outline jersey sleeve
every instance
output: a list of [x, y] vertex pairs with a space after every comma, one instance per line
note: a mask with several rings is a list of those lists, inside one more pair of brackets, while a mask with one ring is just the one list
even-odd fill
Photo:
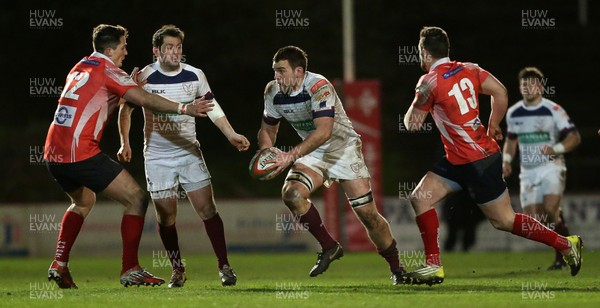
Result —
[[512, 116], [513, 110], [509, 110], [506, 117], [507, 127], [507, 138], [512, 140], [517, 139], [518, 135], [516, 129], [515, 121], [514, 121]]
[[335, 98], [333, 86], [325, 79], [321, 79], [314, 84], [310, 89], [312, 94], [311, 98], [312, 118], [327, 117], [335, 117], [335, 104], [336, 100]]
[[267, 124], [272, 125], [276, 125], [280, 122], [281, 115], [274, 107], [273, 103], [274, 99], [274, 92], [273, 87], [276, 87], [275, 81], [271, 81], [266, 87], [264, 93], [264, 102], [263, 121]]
[[106, 81], [106, 86], [109, 91], [121, 97], [126, 93], [129, 89], [137, 87], [137, 85], [126, 72], [119, 68], [108, 65], [105, 67]]
[[196, 97], [200, 97], [204, 96], [207, 99], [213, 99], [214, 97], [206, 77], [202, 70], [196, 69], [196, 74], [198, 75], [199, 81], [199, 85]]
[[552, 113], [554, 122], [559, 133], [559, 140], [564, 139], [569, 132], [577, 130], [575, 126], [566, 112], [559, 104], [555, 104], [552, 109]]
[[412, 107], [425, 111], [429, 111], [433, 108], [434, 96], [434, 90], [437, 82], [436, 79], [437, 77], [435, 73], [429, 73], [422, 76], [419, 80], [416, 86], [415, 91], [415, 96], [412, 103]]

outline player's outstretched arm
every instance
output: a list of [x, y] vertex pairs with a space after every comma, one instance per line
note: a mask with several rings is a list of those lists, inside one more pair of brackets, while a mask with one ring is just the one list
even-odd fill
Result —
[[120, 104], [118, 126], [121, 146], [117, 154], [118, 160], [121, 162], [131, 162], [132, 153], [129, 141], [129, 136], [131, 120], [131, 114], [134, 108], [125, 101]]
[[214, 121], [214, 123], [233, 146], [240, 151], [246, 151], [249, 147], [250, 143], [246, 137], [235, 132], [235, 131], [230, 124], [226, 116], [222, 116]]
[[194, 102], [186, 105], [181, 103], [177, 103], [158, 95], [149, 93], [144, 90], [140, 87], [136, 87], [128, 90], [123, 97], [129, 102], [149, 109], [154, 111], [167, 113], [184, 114], [196, 117], [207, 117], [206, 113], [212, 110], [213, 105], [211, 100], [207, 100], [203, 98], [196, 99]]
[[481, 85], [481, 93], [487, 95], [491, 95], [491, 111], [488, 126], [488, 135], [496, 140], [502, 140], [503, 138], [500, 124], [507, 111], [508, 101], [507, 91], [504, 85], [491, 74], [490, 74]]

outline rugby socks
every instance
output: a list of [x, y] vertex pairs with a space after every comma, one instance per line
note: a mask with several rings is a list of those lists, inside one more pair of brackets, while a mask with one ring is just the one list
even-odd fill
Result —
[[218, 268], [221, 269], [225, 264], [229, 265], [227, 254], [227, 250], [223, 222], [218, 212], [212, 217], [204, 221], [205, 230], [209, 238], [218, 262]]
[[161, 240], [169, 258], [172, 265], [173, 269], [177, 269], [181, 271], [185, 271], [184, 264], [182, 263], [180, 251], [178, 244], [178, 236], [176, 227], [175, 222], [173, 225], [167, 226], [162, 225], [158, 223], [158, 229]]
[[[569, 231], [563, 220], [558, 224], [556, 224], [554, 230], [560, 235], [565, 237], [570, 235]], [[555, 249], [555, 261], [559, 262], [564, 263], [563, 256], [560, 250]], [[561, 213], [561, 217], [562, 219], [562, 215]]]
[[311, 204], [309, 210], [303, 215], [301, 215], [298, 221], [303, 225], [308, 225], [308, 230], [315, 238], [319, 243], [324, 251], [331, 248], [335, 247], [337, 243], [332, 237], [324, 225], [321, 218], [319, 213], [312, 203]]
[[71, 211], [66, 211], [62, 219], [60, 232], [58, 237], [56, 250], [55, 255], [55, 260], [62, 262], [68, 262], [71, 249], [81, 229], [84, 219], [83, 217], [76, 213]]
[[548, 228], [535, 219], [529, 216], [523, 214], [517, 213], [514, 220], [512, 233], [519, 236], [539, 242], [543, 243], [556, 249], [561, 251], [569, 249], [569, 243], [566, 237], [560, 235], [554, 231]]
[[378, 250], [379, 255], [380, 255], [386, 260], [389, 265], [390, 270], [392, 273], [399, 272], [403, 272], [404, 270], [402, 266], [400, 265], [399, 254], [398, 250], [396, 246], [397, 244], [395, 240], [393, 240], [390, 246], [387, 248], [383, 250]]
[[426, 257], [426, 265], [434, 265], [441, 266], [439, 243], [438, 244], [439, 230], [439, 223], [437, 214], [435, 209], [432, 209], [416, 216], [416, 222], [420, 231], [422, 239], [424, 246]]
[[121, 233], [123, 245], [122, 266], [122, 270], [121, 275], [138, 264], [138, 249], [142, 234], [144, 222], [144, 216], [128, 215], [123, 215], [121, 226]]

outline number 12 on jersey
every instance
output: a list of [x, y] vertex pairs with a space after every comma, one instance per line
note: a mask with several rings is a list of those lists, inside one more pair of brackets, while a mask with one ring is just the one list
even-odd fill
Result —
[[[454, 84], [452, 88], [448, 93], [449, 96], [454, 96], [458, 104], [461, 115], [463, 115], [469, 112], [469, 106], [473, 109], [477, 108], [478, 103], [477, 98], [475, 94], [474, 87], [473, 83], [467, 78], [462, 78], [459, 82]], [[465, 99], [461, 92], [468, 89], [471, 96]]]
[[[81, 72], [75, 71], [67, 76], [67, 80], [66, 85], [62, 93], [61, 92], [61, 97], [70, 98], [68, 99], [78, 100], [79, 95], [75, 93], [78, 89], [82, 87], [88, 81], [89, 77], [89, 72]], [[72, 86], [73, 81], [77, 82]]]

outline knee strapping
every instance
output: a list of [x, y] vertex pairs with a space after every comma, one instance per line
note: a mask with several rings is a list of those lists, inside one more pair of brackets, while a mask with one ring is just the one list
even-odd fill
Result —
[[361, 207], [370, 203], [374, 200], [372, 195], [372, 191], [369, 191], [369, 192], [359, 197], [355, 198], [348, 198], [348, 200], [352, 208], [357, 208]]
[[309, 192], [311, 192], [314, 186], [314, 185], [310, 177], [304, 173], [300, 171], [290, 171], [287, 176], [285, 180], [288, 181], [294, 180], [302, 184], [307, 188]]

